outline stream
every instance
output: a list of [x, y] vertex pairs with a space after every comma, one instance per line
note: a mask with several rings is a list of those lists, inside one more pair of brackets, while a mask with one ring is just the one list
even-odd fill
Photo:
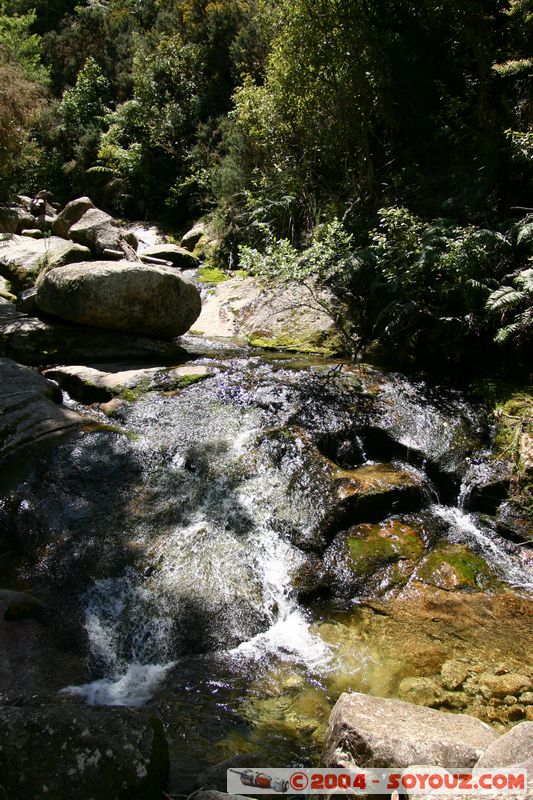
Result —
[[[181, 391], [150, 392], [120, 407], [112, 421], [100, 413], [101, 429], [73, 435], [38, 459], [4, 502], [11, 510], [15, 537], [24, 544], [24, 554], [12, 575], [13, 586], [28, 586], [47, 599], [68, 642], [87, 657], [89, 681], [63, 689], [64, 697], [88, 703], [153, 707], [163, 720], [170, 742], [174, 786], [187, 791], [203, 769], [238, 752], [261, 751], [272, 767], [316, 763], [329, 710], [343, 689], [367, 691], [386, 696], [408, 696], [407, 679], [434, 680], [446, 659], [465, 659], [486, 669], [507, 657], [515, 670], [528, 658], [520, 630], [504, 626], [515, 602], [527, 602], [533, 590], [532, 551], [499, 535], [493, 516], [468, 507], [467, 467], [489, 446], [490, 428], [483, 409], [452, 388], [433, 386], [363, 364], [225, 346], [186, 335], [182, 341], [196, 363], [211, 366], [214, 375]], [[454, 627], [490, 603], [492, 617], [469, 637]], [[426, 613], [432, 598], [438, 596], [449, 617]], [[459, 710], [475, 711], [475, 691]], [[434, 707], [449, 708], [451, 692]], [[421, 671], [420, 652], [428, 656]]]

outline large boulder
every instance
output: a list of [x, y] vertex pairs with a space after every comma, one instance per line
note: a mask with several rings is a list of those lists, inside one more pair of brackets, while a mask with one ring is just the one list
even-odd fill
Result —
[[35, 227], [35, 219], [31, 213], [25, 208], [17, 206], [7, 207], [3, 205], [0, 209], [0, 233], [11, 234], [19, 233], [25, 228], [31, 228]]
[[61, 392], [55, 384], [35, 372], [8, 359], [0, 358], [0, 460], [37, 444], [48, 438], [63, 434], [70, 429], [75, 428], [85, 421], [81, 416], [57, 404], [61, 401]]
[[168, 749], [160, 721], [150, 714], [127, 708], [87, 708], [51, 705], [39, 707], [1, 707], [0, 712], [0, 777], [8, 797], [18, 800], [34, 800], [38, 797], [49, 797], [55, 800], [93, 800], [98, 797], [113, 800], [159, 800], [166, 785], [168, 770]]
[[18, 292], [33, 286], [40, 274], [47, 269], [59, 267], [73, 263], [87, 261], [92, 257], [89, 249], [58, 237], [53, 236], [39, 240], [13, 235], [0, 242], [0, 275], [8, 279], [14, 291]]
[[108, 214], [94, 207], [89, 207], [78, 220], [71, 225], [68, 231], [69, 238], [78, 243], [89, 248], [97, 256], [104, 256], [110, 251], [122, 251], [124, 242], [136, 249], [137, 245], [137, 240], [135, 236], [124, 228]]
[[192, 333], [212, 337], [244, 339], [254, 346], [276, 349], [313, 352], [328, 354], [338, 351], [340, 346], [332, 317], [324, 308], [335, 308], [335, 301], [328, 291], [319, 288], [315, 285], [283, 284], [267, 286], [258, 279], [237, 277], [219, 283], [206, 294], [201, 314]]
[[385, 699], [359, 693], [341, 694], [332, 712], [325, 738], [323, 764], [328, 767], [344, 767], [383, 768], [404, 767], [414, 764], [431, 764], [442, 767], [473, 767], [482, 754], [497, 738], [497, 733], [486, 724], [475, 718], [461, 714], [450, 714], [392, 699]]
[[184, 279], [171, 267], [149, 266], [127, 262], [96, 262], [89, 265], [78, 265], [49, 271], [38, 286], [37, 303], [41, 310], [60, 318], [95, 327], [126, 331], [164, 338], [172, 338], [185, 333], [199, 316], [201, 309], [201, 301], [198, 291], [194, 285]]
[[53, 224], [52, 228], [54, 235], [65, 238], [69, 238], [70, 228], [79, 221], [86, 211], [95, 207], [89, 197], [82, 197], [72, 201], [67, 204], [57, 217]]
[[125, 333], [60, 322], [44, 322], [39, 319], [19, 313], [11, 303], [0, 300], [0, 356], [11, 358], [26, 365], [39, 366], [54, 364], [84, 364], [105, 360], [115, 361], [120, 359], [135, 360], [150, 360], [154, 362], [174, 362], [182, 360], [186, 354], [183, 349], [172, 343], [146, 337]]
[[198, 267], [199, 261], [191, 252], [183, 248], [173, 244], [162, 244], [144, 248], [142, 252], [142, 258], [154, 258], [170, 262], [173, 267], [184, 270], [189, 269], [194, 269]]
[[5, 300], [11, 303], [15, 302], [17, 298], [11, 291], [11, 287], [8, 281], [4, 278], [0, 276], [0, 299]]

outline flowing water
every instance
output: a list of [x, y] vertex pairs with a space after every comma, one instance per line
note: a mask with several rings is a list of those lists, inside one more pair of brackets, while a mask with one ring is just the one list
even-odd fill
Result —
[[[533, 591], [533, 568], [525, 550], [499, 537], [491, 521], [463, 511], [458, 504], [466, 459], [487, 444], [484, 416], [458, 393], [383, 373], [368, 366], [283, 355], [268, 356], [214, 344], [195, 359], [214, 368], [214, 376], [183, 391], [151, 393], [121, 409], [115, 431], [88, 432], [64, 442], [33, 469], [12, 496], [17, 536], [31, 545], [33, 556], [25, 559], [16, 579], [40, 589], [87, 652], [91, 681], [64, 691], [89, 703], [136, 705], [153, 704], [162, 716], [170, 736], [173, 764], [180, 787], [201, 766], [243, 749], [261, 749], [283, 766], [315, 759], [328, 709], [345, 685], [386, 693], [375, 653], [357, 638], [349, 653], [327, 639], [324, 626], [339, 613], [358, 614], [364, 593], [346, 598], [321, 579], [321, 553], [343, 529], [368, 520], [337, 514], [332, 472], [389, 463], [413, 477], [423, 487], [408, 507], [389, 497], [373, 508], [368, 522], [378, 525], [389, 518], [423, 526], [426, 538], [469, 547], [511, 591]], [[198, 342], [189, 336], [187, 347], [198, 351]]]

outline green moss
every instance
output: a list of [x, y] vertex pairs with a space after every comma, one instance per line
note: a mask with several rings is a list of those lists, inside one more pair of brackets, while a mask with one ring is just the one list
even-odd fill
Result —
[[464, 545], [449, 545], [435, 550], [430, 554], [417, 571], [417, 577], [424, 582], [446, 590], [461, 589], [473, 589], [486, 588], [497, 583], [491, 571], [485, 561], [471, 552]]
[[229, 280], [231, 276], [225, 273], [221, 268], [204, 265], [198, 269], [198, 280], [203, 283], [215, 285], [223, 282]]
[[[358, 536], [348, 536], [346, 543], [351, 562], [350, 566], [355, 573], [362, 575], [371, 574], [378, 568], [387, 564], [392, 564], [401, 560], [417, 561], [424, 552], [424, 544], [417, 531], [396, 521], [392, 521], [383, 525], [362, 525], [357, 528]], [[393, 582], [399, 582], [403, 574], [391, 575]]]

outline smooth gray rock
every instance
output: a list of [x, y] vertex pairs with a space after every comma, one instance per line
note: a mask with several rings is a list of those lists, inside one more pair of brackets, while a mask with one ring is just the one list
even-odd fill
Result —
[[199, 259], [186, 249], [177, 245], [169, 244], [162, 244], [149, 247], [143, 249], [142, 253], [142, 257], [148, 257], [155, 258], [170, 262], [173, 267], [184, 270], [189, 269], [195, 269], [199, 264]]
[[57, 317], [90, 326], [125, 331], [164, 338], [172, 338], [185, 333], [199, 316], [201, 309], [201, 300], [197, 289], [193, 284], [185, 280], [171, 267], [150, 266], [128, 262], [96, 262], [89, 265], [78, 265], [52, 270], [46, 274], [38, 286], [37, 303], [41, 310]]
[[92, 207], [87, 209], [83, 215], [76, 222], [70, 226], [68, 235], [74, 242], [87, 247], [97, 256], [104, 256], [106, 251], [117, 251], [122, 249], [121, 244], [125, 242], [136, 249], [137, 245], [137, 239], [132, 233], [121, 227], [119, 223], [108, 214], [96, 208]]
[[0, 299], [0, 356], [11, 358], [26, 365], [43, 366], [54, 364], [85, 364], [97, 361], [136, 360], [151, 360], [157, 362], [170, 362], [183, 359], [186, 354], [183, 349], [172, 343], [130, 334], [58, 322], [46, 322], [17, 312], [14, 305]]
[[38, 312], [36, 301], [37, 291], [36, 287], [34, 287], [25, 290], [18, 295], [16, 306], [17, 310], [23, 313], [32, 315]]
[[62, 398], [61, 392], [55, 384], [30, 369], [5, 358], [0, 358], [0, 460], [24, 449], [35, 445], [48, 438], [57, 436], [86, 422], [80, 415], [58, 405]]
[[331, 714], [324, 744], [323, 765], [330, 767], [405, 767], [411, 764], [431, 764], [442, 767], [473, 767], [484, 751], [499, 737], [495, 731], [479, 720], [466, 715], [447, 713], [393, 699], [385, 699], [359, 693], [341, 694]]
[[185, 233], [180, 242], [180, 246], [191, 252], [192, 252], [200, 240], [207, 230], [206, 224], [202, 222], [197, 222], [190, 230]]
[[485, 751], [476, 764], [476, 768], [485, 768], [489, 769], [503, 767], [509, 767], [519, 764], [533, 758], [533, 722], [525, 721], [514, 726], [511, 730], [494, 741]]
[[25, 228], [35, 228], [35, 219], [31, 213], [25, 208], [17, 206], [0, 206], [0, 233], [15, 234], [20, 232]]
[[58, 215], [53, 224], [52, 228], [54, 235], [65, 238], [69, 238], [70, 228], [79, 221], [85, 212], [95, 207], [89, 197], [81, 197], [68, 203]]
[[18, 800], [32, 800], [49, 796], [55, 800], [93, 800], [103, 798], [110, 800], [161, 800], [168, 773], [168, 748], [160, 721], [154, 716], [142, 711], [127, 708], [97, 707], [78, 707], [51, 705], [39, 707], [0, 707], [0, 776], [8, 797]]
[[14, 291], [18, 292], [33, 286], [41, 273], [47, 269], [58, 267], [73, 263], [87, 261], [92, 257], [89, 249], [57, 237], [52, 236], [37, 240], [22, 236], [15, 235], [0, 241], [0, 275], [9, 280]]

